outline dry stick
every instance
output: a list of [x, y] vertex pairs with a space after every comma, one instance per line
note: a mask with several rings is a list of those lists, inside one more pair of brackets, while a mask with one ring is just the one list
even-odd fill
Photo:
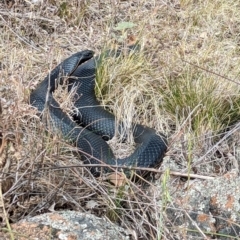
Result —
[[14, 18], [18, 17], [19, 18], [26, 18], [36, 20], [41, 20], [50, 22], [54, 22], [57, 20], [54, 20], [42, 17], [32, 15], [31, 11], [30, 13], [27, 13], [23, 14], [7, 11], [9, 12], [1, 11], [0, 10], [0, 14], [10, 17]]
[[0, 101], [0, 117], [2, 115], [2, 111], [1, 98]]
[[0, 200], [1, 204], [0, 204], [2, 207], [3, 212], [5, 220], [5, 222], [7, 226], [8, 231], [10, 235], [10, 239], [13, 240], [14, 240], [14, 235], [12, 231], [11, 226], [9, 222], [8, 215], [5, 208], [4, 203], [2, 191], [2, 181], [0, 184]]
[[181, 59], [182, 61], [187, 63], [204, 71], [208, 72], [212, 74], [220, 77], [224, 79], [234, 83], [238, 85], [240, 85], [240, 83], [235, 81], [236, 80], [233, 80], [227, 77], [215, 72], [204, 68], [200, 66], [187, 61], [183, 59]]
[[[59, 166], [53, 167], [37, 169], [40, 170], [49, 170], [64, 169], [68, 168], [87, 167], [107, 167], [115, 169], [119, 168], [122, 169], [137, 170], [153, 172], [158, 173], [162, 173], [165, 171], [155, 169], [153, 168], [134, 167], [124, 166], [110, 165], [106, 164], [80, 164], [76, 165], [64, 166]], [[174, 171], [170, 171], [170, 174], [175, 176], [179, 176], [186, 177], [202, 179], [207, 180], [211, 180], [215, 178], [215, 177], [206, 176], [195, 174], [182, 173]]]
[[43, 202], [44, 203], [40, 203], [27, 214], [30, 215], [36, 211], [36, 210], [40, 211], [51, 202], [51, 199], [55, 199], [54, 198], [57, 194], [60, 188], [64, 185], [65, 180], [65, 176], [58, 185], [59, 186], [55, 186], [54, 184], [53, 188], [50, 193], [49, 193], [44, 197]]
[[[221, 143], [225, 140], [236, 130], [240, 129], [240, 123], [238, 123], [234, 128], [225, 135], [224, 136], [224, 137], [220, 140], [210, 149], [206, 152], [206, 154], [199, 159], [195, 162], [194, 162], [192, 166], [194, 167], [195, 166], [200, 163], [201, 163], [201, 162], [209, 153], [213, 151], [214, 147], [215, 148]], [[207, 163], [206, 161], [205, 163]]]
[[[17, 175], [17, 181], [10, 187], [12, 188], [8, 188], [10, 189], [2, 195], [5, 196], [10, 192], [14, 190], [18, 184], [24, 177], [28, 172], [30, 170], [31, 175], [33, 174], [31, 169], [32, 165], [29, 165], [19, 177]], [[44, 149], [37, 157], [36, 159], [40, 157], [41, 157], [41, 156], [46, 150]], [[19, 169], [20, 168], [21, 168], [21, 164], [19, 167], [19, 163], [17, 166], [17, 170], [16, 175]], [[11, 173], [0, 172], [2, 174], [9, 174]], [[29, 182], [30, 180], [30, 178], [25, 181]], [[0, 177], [0, 179], [3, 179], [3, 177]], [[36, 171], [39, 171], [39, 167], [38, 170]]]
[[209, 239], [203, 232], [197, 224], [190, 216], [187, 212], [186, 210], [185, 213], [186, 215], [192, 223], [197, 229], [204, 239], [207, 239], [205, 240]]
[[[190, 113], [185, 120], [181, 126], [180, 129], [176, 135], [177, 136], [173, 138], [179, 138], [177, 137], [181, 136], [182, 131], [184, 127], [187, 123], [189, 119], [196, 111], [200, 105], [197, 105]], [[168, 147], [169, 148], [171, 148], [172, 144], [173, 144], [174, 140], [172, 140]]]
[[[3, 213], [5, 222], [7, 227], [7, 229], [10, 235], [10, 239], [13, 240], [14, 240], [14, 235], [12, 231], [11, 226], [9, 222], [8, 215], [6, 211], [4, 203], [4, 199], [2, 191], [2, 185], [3, 181], [0, 181], [0, 203], [1, 209]], [[2, 136], [1, 132], [0, 135], [0, 156], [6, 144], [6, 142]], [[1, 118], [2, 111], [1, 102], [1, 98], [0, 100], [0, 116]], [[1, 172], [0, 180], [1, 179], [6, 179], [3, 177], [4, 173], [4, 172]], [[4, 165], [5, 165], [5, 162], [1, 163]]]
[[186, 177], [195, 178], [207, 180], [212, 180], [216, 178], [214, 177], [206, 176], [195, 174], [182, 173], [174, 171], [170, 171], [171, 176], [172, 175]]
[[35, 50], [40, 51], [39, 48], [36, 47], [23, 37], [21, 36], [12, 29], [8, 24], [4, 18], [0, 15], [1, 18], [5, 24], [13, 34], [14, 34], [22, 41], [26, 44], [30, 46], [35, 49]]

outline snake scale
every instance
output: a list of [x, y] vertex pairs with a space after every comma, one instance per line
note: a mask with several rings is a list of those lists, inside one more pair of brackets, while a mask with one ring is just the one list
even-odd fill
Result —
[[[114, 135], [117, 129], [120, 132], [123, 127], [122, 123], [117, 124], [114, 115], [102, 107], [96, 97], [95, 92], [95, 75], [99, 57], [94, 57], [92, 51], [85, 50], [74, 54], [59, 64], [37, 87], [30, 95], [30, 104], [38, 109], [41, 114], [46, 110], [48, 113], [48, 118], [47, 127], [52, 129], [53, 131], [61, 134], [63, 138], [69, 141], [77, 147], [81, 153], [81, 157], [86, 164], [95, 164], [104, 163], [110, 165], [136, 167], [157, 167], [162, 161], [167, 148], [167, 139], [162, 135], [158, 135], [154, 129], [138, 124], [134, 124], [133, 129], [133, 135], [136, 146], [135, 151], [129, 156], [123, 159], [116, 159], [111, 149], [105, 140], [111, 139]], [[78, 87], [75, 94], [76, 100], [74, 104], [78, 111], [72, 119], [65, 113], [61, 109], [57, 101], [54, 99], [52, 94], [57, 87], [58, 84], [62, 84], [66, 78], [68, 82], [68, 90], [70, 91], [73, 86]], [[89, 168], [94, 174], [98, 174], [100, 170], [96, 167]], [[108, 172], [109, 168], [105, 167], [104, 171]]]

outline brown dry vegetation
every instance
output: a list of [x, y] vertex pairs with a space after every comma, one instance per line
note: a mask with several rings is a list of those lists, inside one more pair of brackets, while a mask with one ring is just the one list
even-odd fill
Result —
[[[240, 21], [240, 2], [231, 0], [212, 0], [197, 1], [191, 0], [161, 1], [145, 0], [127, 1], [89, 1], [85, 0], [63, 1], [48, 0], [36, 2], [24, 0], [5, 0], [0, 3], [0, 96], [1, 104], [0, 133], [1, 205], [4, 211], [0, 214], [3, 227], [8, 222], [15, 222], [27, 216], [31, 216], [52, 210], [67, 209], [89, 211], [99, 216], [106, 216], [112, 221], [135, 232], [139, 239], [183, 239], [183, 235], [167, 217], [165, 211], [168, 204], [175, 202], [174, 191], [183, 190], [181, 172], [188, 181], [191, 176], [204, 178], [221, 176], [233, 169], [238, 170], [239, 155], [240, 83], [239, 79], [240, 67], [239, 47]], [[74, 148], [66, 143], [58, 136], [54, 136], [47, 132], [37, 115], [37, 111], [29, 106], [29, 94], [54, 66], [73, 53], [85, 49], [91, 49], [98, 53], [113, 46], [135, 42], [137, 38], [142, 49], [134, 57], [119, 63], [109, 59], [98, 72], [98, 88], [96, 92], [101, 100], [116, 116], [124, 119], [128, 122], [137, 122], [154, 128], [168, 136], [169, 149], [160, 169], [161, 177], [154, 181], [135, 183], [128, 181], [118, 188], [103, 180], [95, 178], [82, 166]], [[135, 23], [129, 28], [115, 29], [122, 22]], [[123, 147], [119, 150], [112, 144], [118, 156], [123, 156], [127, 150]], [[170, 171], [175, 171], [174, 178]]]

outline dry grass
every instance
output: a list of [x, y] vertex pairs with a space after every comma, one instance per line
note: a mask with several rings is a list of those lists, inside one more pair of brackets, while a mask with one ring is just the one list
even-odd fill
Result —
[[[96, 215], [105, 216], [127, 228], [133, 230], [139, 239], [174, 239], [174, 225], [169, 225], [165, 212], [168, 203], [173, 201], [171, 183], [175, 184], [176, 180], [170, 178], [169, 169], [186, 173], [194, 173], [206, 176], [220, 176], [230, 170], [234, 164], [229, 157], [229, 153], [239, 160], [239, 127], [240, 83], [238, 79], [240, 70], [239, 44], [240, 22], [238, 1], [229, 0], [199, 1], [186, 0], [178, 1], [74, 1], [68, 2], [51, 0], [36, 4], [26, 1], [15, 1], [13, 7], [10, 0], [0, 4], [0, 96], [2, 110], [0, 126], [1, 141], [0, 154], [2, 199], [7, 213], [2, 216], [3, 224], [8, 219], [15, 222], [27, 215], [33, 215], [53, 209], [62, 209], [89, 210]], [[160, 170], [166, 173], [154, 183], [142, 179], [141, 183], [127, 180], [125, 184], [117, 188], [105, 181], [95, 178], [82, 166], [74, 148], [70, 146], [59, 137], [46, 132], [35, 110], [28, 105], [28, 95], [55, 65], [74, 52], [88, 48], [100, 53], [104, 49], [121, 44], [125, 45], [135, 40], [139, 40], [141, 48], [137, 53], [118, 61], [107, 59], [98, 71], [98, 87], [96, 91], [103, 104], [129, 125], [133, 122], [141, 123], [167, 135], [170, 143], [168, 153]], [[135, 26], [128, 29], [118, 30], [114, 29], [120, 22], [133, 22]], [[116, 153], [123, 156], [130, 153], [128, 148]]]

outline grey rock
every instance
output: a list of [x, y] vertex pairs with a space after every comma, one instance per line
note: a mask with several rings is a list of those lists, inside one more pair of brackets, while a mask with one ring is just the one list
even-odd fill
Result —
[[[14, 233], [15, 238], [19, 240], [28, 239], [40, 239], [63, 240], [94, 240], [103, 239], [108, 240], [112, 239], [121, 240], [128, 240], [130, 239], [129, 235], [126, 230], [102, 218], [99, 218], [91, 214], [77, 212], [75, 211], [63, 211], [59, 212], [47, 213], [33, 217], [22, 220], [16, 224], [12, 224], [12, 228], [15, 234]], [[8, 239], [8, 235], [6, 233], [2, 239]]]

